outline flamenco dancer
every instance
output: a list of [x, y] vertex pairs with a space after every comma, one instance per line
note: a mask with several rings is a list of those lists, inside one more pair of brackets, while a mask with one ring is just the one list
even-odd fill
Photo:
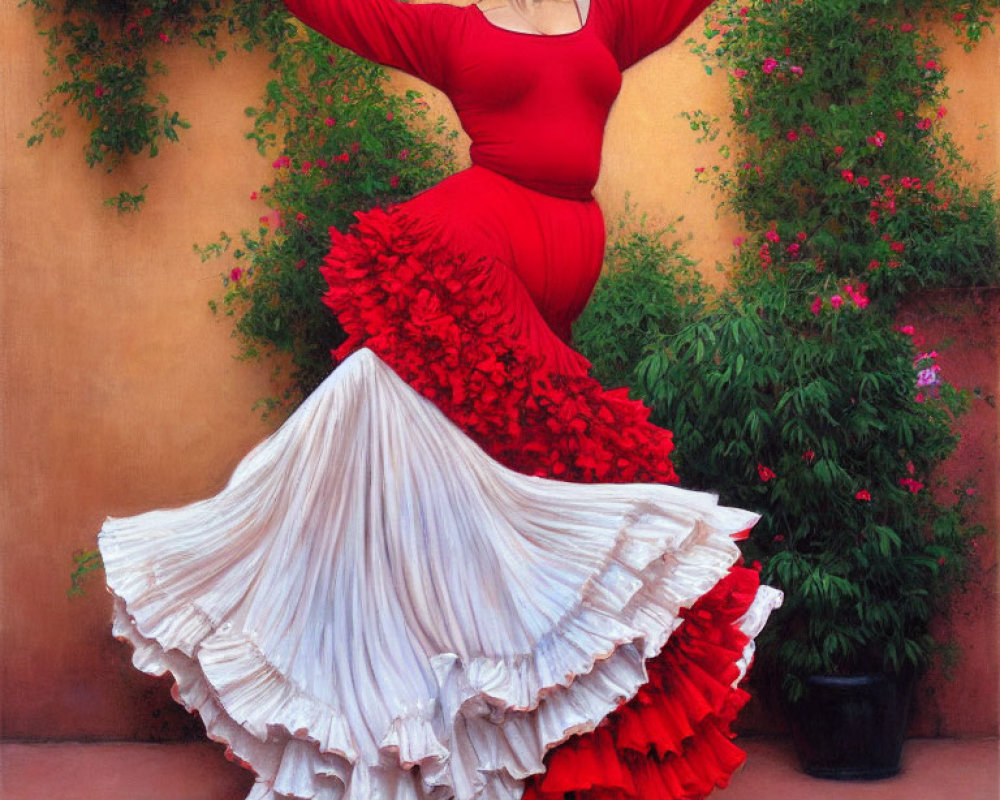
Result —
[[671, 434], [646, 422], [647, 411], [620, 391], [606, 392], [587, 374], [587, 362], [564, 343], [598, 276], [604, 248], [603, 217], [593, 197], [605, 121], [627, 67], [670, 41], [703, 10], [707, 0], [489, 0], [480, 6], [412, 5], [390, 0], [285, 0], [306, 24], [366, 57], [419, 76], [449, 95], [471, 140], [471, 167], [399, 206], [368, 212], [346, 235], [336, 232], [323, 271], [330, 287], [325, 300], [348, 334], [335, 371], [277, 432], [248, 454], [220, 495], [186, 507], [107, 521], [99, 541], [115, 602], [114, 633], [132, 643], [137, 668], [176, 679], [175, 696], [258, 777], [249, 799], [382, 800], [643, 800], [700, 798], [726, 781], [743, 759], [728, 730], [746, 695], [738, 686], [752, 656], [752, 640], [781, 595], [738, 564], [737, 540], [756, 521], [754, 513], [718, 506], [715, 496], [679, 489], [670, 462]]

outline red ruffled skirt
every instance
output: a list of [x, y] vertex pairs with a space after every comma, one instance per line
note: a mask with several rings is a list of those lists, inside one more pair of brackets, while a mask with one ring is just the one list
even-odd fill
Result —
[[[670, 460], [671, 433], [648, 423], [648, 410], [623, 390], [607, 391], [588, 375], [588, 362], [564, 343], [571, 322], [582, 309], [599, 271], [605, 231], [595, 203], [551, 198], [523, 188], [485, 170], [472, 168], [402, 206], [363, 214], [348, 234], [333, 233], [333, 245], [322, 271], [330, 287], [325, 299], [349, 337], [334, 355], [342, 360], [361, 347], [368, 348], [498, 462], [523, 474], [584, 483], [676, 483]], [[524, 795], [529, 800], [565, 798], [600, 800], [698, 798], [726, 783], [745, 756], [732, 742], [731, 723], [749, 696], [736, 685], [745, 671], [749, 637], [744, 624], [758, 591], [758, 573], [733, 565], [727, 576], [682, 615], [683, 621], [660, 654], [648, 662], [649, 682], [590, 733], [575, 736], [547, 752], [545, 772], [528, 780]]]

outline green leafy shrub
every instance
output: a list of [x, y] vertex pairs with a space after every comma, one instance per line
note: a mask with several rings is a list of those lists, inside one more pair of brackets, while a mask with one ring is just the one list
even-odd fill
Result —
[[273, 157], [274, 179], [252, 195], [263, 204], [257, 228], [241, 232], [238, 245], [225, 233], [219, 243], [198, 249], [205, 258], [229, 251], [235, 264], [223, 277], [225, 292], [220, 307], [233, 319], [243, 358], [282, 353], [290, 358], [293, 367], [282, 396], [264, 401], [267, 408], [290, 408], [315, 388], [334, 367], [329, 351], [342, 341], [342, 333], [331, 312], [320, 302], [326, 286], [318, 270], [329, 248], [329, 228], [346, 229], [360, 210], [397, 202], [442, 179], [452, 168], [451, 133], [427, 119], [426, 105], [413, 90], [402, 95], [387, 90], [385, 72], [380, 67], [334, 45], [316, 33], [304, 29], [278, 47], [272, 66], [276, 77], [269, 82], [261, 106], [246, 110], [254, 125], [249, 137], [255, 140], [261, 153]]
[[607, 387], [634, 386], [637, 380], [635, 369], [651, 342], [658, 341], [659, 335], [678, 329], [702, 312], [708, 291], [695, 268], [695, 262], [684, 253], [681, 240], [666, 241], [674, 231], [673, 226], [650, 232], [643, 219], [635, 226], [628, 211], [609, 240], [605, 260], [605, 267], [586, 308], [574, 326], [573, 333], [576, 346], [593, 364], [592, 374]]
[[744, 552], [762, 569], [764, 580], [785, 590], [787, 600], [762, 640], [762, 661], [779, 672], [791, 697], [797, 696], [803, 676], [820, 673], [847, 674], [885, 670], [893, 674], [912, 674], [924, 666], [933, 648], [928, 622], [963, 571], [973, 530], [963, 523], [969, 498], [962, 486], [950, 502], [934, 490], [934, 470], [952, 451], [958, 440], [952, 424], [968, 400], [942, 377], [933, 354], [917, 351], [910, 326], [894, 327], [890, 318], [869, 304], [864, 289], [830, 282], [820, 295], [811, 270], [801, 266], [751, 286], [737, 285], [698, 321], [662, 339], [662, 347], [639, 363], [640, 387], [655, 410], [655, 419], [675, 431], [677, 468], [687, 485], [718, 491], [726, 503], [756, 509], [764, 514]]
[[[742, 218], [747, 231], [733, 260], [730, 286], [718, 296], [700, 296], [693, 319], [670, 311], [661, 327], [632, 321], [657, 319], [656, 308], [602, 314], [580, 339], [601, 368], [606, 347], [614, 368], [653, 408], [653, 419], [676, 432], [676, 467], [686, 485], [719, 492], [724, 502], [760, 510], [763, 516], [746, 547], [746, 558], [786, 594], [785, 604], [765, 631], [759, 658], [764, 672], [780, 678], [790, 699], [799, 696], [806, 674], [882, 671], [903, 676], [923, 669], [936, 646], [929, 632], [930, 620], [965, 574], [970, 542], [981, 530], [967, 524], [972, 487], [943, 485], [936, 469], [956, 447], [955, 421], [969, 401], [942, 376], [934, 354], [919, 351], [911, 325], [896, 325], [901, 300], [920, 287], [987, 287], [998, 284], [997, 203], [990, 190], [972, 190], [962, 181], [970, 167], [939, 121], [947, 112], [943, 64], [927, 21], [947, 16], [970, 45], [985, 32], [995, 2], [845, 0], [830, 3], [755, 0], [716, 3], [708, 24], [708, 43], [696, 46], [711, 68], [723, 67], [728, 76], [732, 103], [731, 136], [720, 149], [731, 165], [698, 172]], [[643, 279], [612, 269], [600, 291], [612, 298], [643, 287]], [[703, 142], [718, 140], [717, 121], [697, 110], [686, 115]], [[646, 280], [661, 281], [665, 273], [653, 262], [641, 266]]]

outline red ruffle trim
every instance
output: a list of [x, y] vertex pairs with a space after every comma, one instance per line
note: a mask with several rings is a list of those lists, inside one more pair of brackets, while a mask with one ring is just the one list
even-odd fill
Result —
[[[647, 407], [627, 398], [627, 390], [606, 391], [586, 373], [590, 364], [550, 331], [514, 273], [491, 257], [456, 253], [440, 246], [432, 228], [402, 208], [366, 212], [347, 235], [332, 230], [333, 245], [322, 272], [330, 288], [323, 300], [336, 314], [349, 339], [333, 353], [340, 360], [362, 346], [369, 348], [499, 462], [522, 473], [578, 482], [677, 482], [669, 457], [673, 446], [670, 432], [649, 423]], [[737, 627], [759, 586], [757, 572], [735, 566], [726, 578], [682, 615], [684, 620], [661, 653], [647, 663], [650, 681], [591, 733], [572, 738], [546, 755], [547, 772], [528, 781], [523, 800], [554, 800], [572, 794], [573, 800], [658, 800], [703, 797], [716, 786], [724, 786], [745, 755], [731, 741], [730, 725], [749, 695], [733, 686], [748, 638]]]
[[521, 473], [577, 482], [677, 482], [669, 456], [673, 446], [670, 432], [648, 423], [648, 408], [628, 398], [626, 389], [607, 391], [588, 375], [589, 362], [564, 344], [545, 324], [524, 288], [513, 272], [493, 259], [457, 254], [442, 248], [426, 225], [399, 208], [364, 213], [348, 235], [331, 230], [333, 245], [322, 272], [330, 288], [323, 300], [336, 314], [349, 339], [333, 354], [340, 360], [362, 346], [371, 349], [409, 385], [429, 399], [497, 461]]
[[684, 621], [659, 655], [647, 663], [650, 679], [633, 699], [611, 714], [594, 732], [575, 737], [547, 754], [547, 772], [529, 779], [522, 800], [557, 800], [573, 793], [574, 800], [694, 800], [705, 796], [716, 787], [726, 786], [732, 773], [743, 763], [746, 754], [731, 742], [730, 725], [750, 695], [732, 685], [740, 677], [738, 664], [749, 640], [737, 625], [752, 603], [760, 581], [757, 571], [735, 566], [730, 573], [683, 615]]

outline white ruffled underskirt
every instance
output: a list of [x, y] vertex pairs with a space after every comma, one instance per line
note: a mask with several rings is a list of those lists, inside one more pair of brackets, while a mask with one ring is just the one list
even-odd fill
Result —
[[[574, 484], [523, 476], [496, 463], [370, 351], [361, 349], [344, 362], [278, 430], [246, 456], [221, 494], [190, 506], [106, 521], [99, 539], [109, 585], [115, 596], [114, 633], [134, 645], [134, 665], [151, 674], [173, 673], [180, 701], [201, 715], [210, 737], [223, 742], [259, 776], [248, 800], [518, 800], [526, 777], [542, 771], [544, 752], [574, 734], [590, 730], [647, 681], [644, 660], [658, 653], [680, 622], [679, 615], [720, 580], [740, 555], [730, 536], [753, 525], [756, 514], [719, 506], [714, 496], [661, 485]], [[763, 586], [741, 626], [753, 638], [782, 596]]]

